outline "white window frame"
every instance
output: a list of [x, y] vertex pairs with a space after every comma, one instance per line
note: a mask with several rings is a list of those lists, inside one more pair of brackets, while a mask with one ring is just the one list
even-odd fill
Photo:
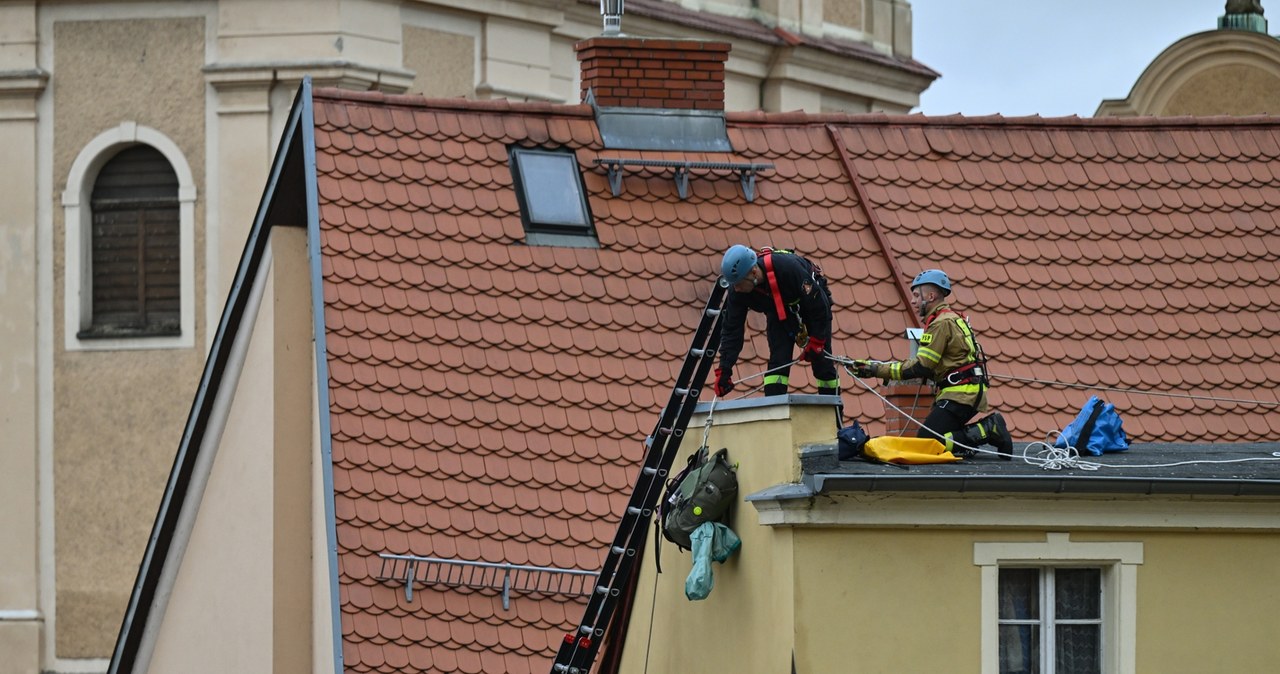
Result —
[[1102, 671], [1120, 674], [1136, 674], [1137, 567], [1143, 563], [1143, 544], [1139, 542], [1074, 542], [1067, 533], [1048, 533], [1044, 542], [978, 542], [974, 544], [974, 564], [981, 569], [981, 670], [983, 674], [999, 674], [999, 623], [998, 619], [999, 573], [1001, 567], [1101, 567], [1102, 599]]
[[[196, 188], [190, 167], [176, 143], [157, 130], [131, 122], [126, 122], [100, 134], [86, 145], [73, 162], [62, 197], [65, 227], [64, 344], [67, 351], [192, 348], [195, 340], [194, 243]], [[175, 336], [145, 336], [99, 339], [81, 339], [76, 334], [92, 325], [92, 259], [91, 248], [92, 214], [89, 206], [92, 189], [101, 169], [120, 147], [137, 144], [149, 145], [159, 151], [171, 165], [178, 179], [180, 290], [180, 334]]]

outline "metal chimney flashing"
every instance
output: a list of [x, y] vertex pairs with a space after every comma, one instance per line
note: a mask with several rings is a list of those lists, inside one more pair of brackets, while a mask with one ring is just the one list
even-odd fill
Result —
[[595, 106], [594, 100], [590, 100], [594, 108], [598, 128], [607, 149], [675, 151], [728, 152], [733, 150], [728, 137], [723, 111], [682, 109], [611, 107]]

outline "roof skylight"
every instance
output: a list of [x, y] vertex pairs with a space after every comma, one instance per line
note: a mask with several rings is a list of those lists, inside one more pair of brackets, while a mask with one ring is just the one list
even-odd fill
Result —
[[570, 151], [523, 148], [512, 148], [510, 152], [513, 177], [518, 196], [526, 231], [531, 234], [593, 236], [594, 232], [576, 156]]

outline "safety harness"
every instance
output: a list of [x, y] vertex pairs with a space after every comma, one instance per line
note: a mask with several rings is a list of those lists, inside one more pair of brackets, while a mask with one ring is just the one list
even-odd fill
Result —
[[966, 363], [943, 374], [934, 383], [939, 390], [947, 390], [959, 393], [974, 393], [980, 395], [989, 382], [986, 357], [968, 323], [967, 317], [947, 307], [937, 310], [925, 319], [926, 329], [943, 310], [957, 314], [956, 323], [964, 336], [965, 344], [967, 348]]
[[[798, 297], [788, 304], [784, 304], [781, 291], [773, 265], [772, 254], [776, 253], [790, 255], [796, 255], [793, 251], [785, 249], [774, 249], [770, 247], [761, 247], [760, 253], [763, 263], [769, 293], [772, 297], [776, 314], [779, 321], [785, 323], [788, 318], [787, 308], [789, 304], [797, 313], [797, 322], [803, 335], [807, 340], [807, 328], [799, 318], [798, 311], [800, 301]], [[824, 282], [821, 269], [811, 261], [800, 257], [801, 262], [807, 265], [815, 286], [821, 286]], [[797, 336], [797, 344], [802, 344], [804, 340]]]
[[[778, 320], [785, 322], [787, 318], [786, 310], [782, 298], [781, 292], [773, 266], [772, 261], [772, 254], [776, 251], [769, 247], [765, 247], [760, 250], [769, 291], [773, 299]], [[786, 254], [790, 254], [790, 251], [779, 249], [775, 252]]]

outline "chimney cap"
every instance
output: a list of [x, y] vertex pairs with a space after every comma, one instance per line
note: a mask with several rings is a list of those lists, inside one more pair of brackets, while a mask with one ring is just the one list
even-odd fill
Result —
[[624, 4], [625, 0], [599, 0], [600, 12], [603, 17], [603, 26], [602, 35], [611, 36], [621, 35], [621, 19], [624, 12]]

